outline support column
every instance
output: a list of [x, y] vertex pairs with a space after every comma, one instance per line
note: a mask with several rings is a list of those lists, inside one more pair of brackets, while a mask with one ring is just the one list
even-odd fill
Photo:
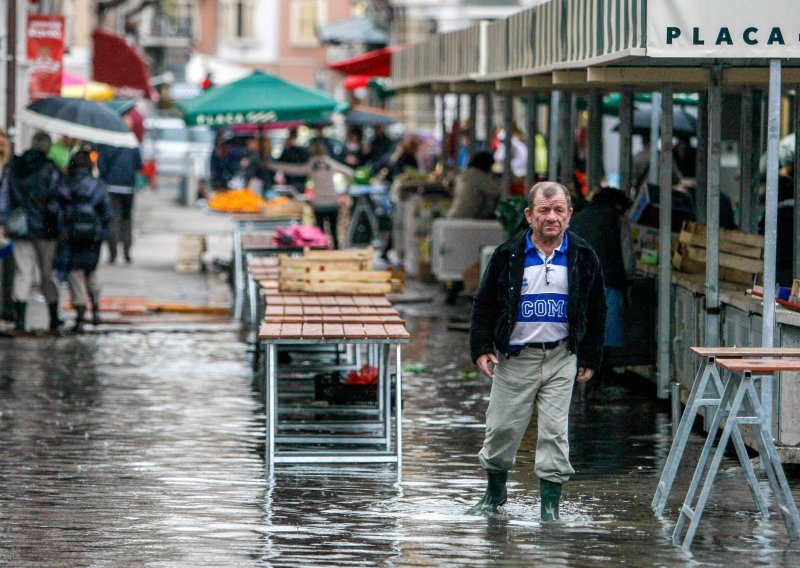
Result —
[[753, 89], [749, 85], [742, 89], [741, 99], [740, 162], [740, 205], [739, 226], [741, 230], [748, 232], [755, 233], [756, 224], [755, 219], [756, 212], [753, 196], [753, 156], [754, 152], [753, 143], [754, 139], [753, 134], [754, 116], [753, 99]]
[[[770, 62], [770, 74], [768, 104], [767, 143], [766, 197], [765, 204], [765, 223], [764, 274], [762, 328], [762, 347], [773, 347], [774, 345], [777, 225], [780, 127], [781, 99], [781, 61], [773, 58]], [[772, 379], [762, 380], [761, 391], [761, 401], [764, 412], [768, 418], [767, 426], [768, 433], [772, 433]]]
[[503, 126], [505, 135], [503, 140], [504, 148], [504, 158], [502, 168], [501, 196], [505, 198], [509, 196], [512, 178], [511, 163], [513, 147], [512, 143], [513, 105], [513, 96], [510, 92], [505, 94], [504, 99], [504, 122]]
[[573, 155], [572, 150], [573, 146], [572, 117], [572, 94], [568, 92], [562, 92], [560, 99], [559, 120], [559, 182], [568, 187], [572, 179], [573, 165]]
[[633, 91], [631, 87], [624, 87], [621, 93], [619, 112], [620, 123], [619, 130], [619, 152], [620, 160], [619, 164], [620, 188], [626, 195], [632, 197], [632, 149], [633, 115]]
[[447, 131], [446, 110], [447, 112], [446, 98], [446, 94], [441, 94], [436, 97], [439, 101], [440, 115], [440, 122], [439, 126], [441, 143], [440, 154], [440, 162], [443, 168], [447, 166]]
[[548, 180], [553, 181], [558, 180], [559, 146], [560, 119], [559, 112], [560, 114], [562, 92], [555, 90], [551, 92], [551, 98], [549, 110], [549, 124], [548, 157]]
[[710, 71], [708, 89], [708, 146], [706, 212], [706, 296], [705, 345], [711, 347], [719, 347], [720, 312], [719, 295], [719, 233], [720, 211], [720, 166], [721, 144], [721, 84], [722, 72], [720, 66], [714, 66]]
[[800, 135], [797, 134], [800, 127], [800, 83], [795, 86], [795, 91], [793, 119], [793, 132], [795, 132], [794, 165], [793, 163], [794, 199], [795, 203], [794, 210], [794, 222], [793, 277], [800, 278]]
[[704, 90], [699, 93], [699, 99], [697, 123], [697, 171], [695, 197], [697, 222], [706, 224], [706, 209], [708, 186], [708, 165], [709, 143], [708, 121], [709, 113], [709, 96], [707, 91]]
[[483, 150], [490, 152], [492, 152], [491, 144], [492, 140], [494, 127], [493, 106], [492, 100], [493, 96], [492, 92], [488, 91], [483, 96], [484, 100], [485, 112], [484, 118], [485, 122], [485, 138], [483, 142]]
[[[780, 124], [781, 78], [781, 61], [773, 58], [770, 62], [770, 77], [768, 103], [766, 188], [765, 213], [764, 283], [763, 296], [762, 347], [774, 347], [775, 308], [776, 249], [777, 239], [777, 215], [778, 193]], [[762, 393], [762, 402], [766, 402], [766, 395]], [[770, 381], [764, 381], [765, 385]]]
[[17, 29], [18, 17], [18, 11], [17, 0], [8, 0], [7, 8], [6, 37], [6, 71], [5, 75], [6, 85], [5, 124], [7, 130], [10, 148], [9, 157], [13, 157], [15, 152], [15, 143], [18, 139], [16, 125], [17, 74], [19, 67], [17, 59], [18, 49]]
[[536, 138], [538, 130], [537, 95], [535, 92], [529, 92], [527, 99], [527, 148], [528, 150], [525, 186], [526, 192], [532, 186], [536, 179]]
[[476, 137], [477, 127], [477, 94], [469, 94], [469, 126], [468, 130], [469, 146], [469, 154], [471, 158], [478, 150]]
[[[671, 335], [671, 225], [672, 201], [672, 159], [673, 113], [672, 84], [667, 84], [662, 87], [661, 96], [661, 145], [659, 173], [659, 185], [660, 189], [659, 210], [658, 297], [658, 381], [657, 396], [661, 399], [668, 398], [671, 379], [670, 361]], [[657, 140], [652, 140], [652, 145], [656, 145]]]
[[[659, 156], [659, 130], [661, 122], [662, 104], [662, 94], [659, 92], [653, 92], [651, 98], [651, 129], [650, 136], [651, 144], [647, 183], [651, 185], [659, 185], [659, 165], [660, 161]], [[669, 144], [671, 149], [671, 138]], [[671, 163], [670, 165], [670, 173], [671, 171]]]
[[592, 89], [588, 97], [588, 107], [589, 119], [588, 126], [587, 167], [587, 196], [600, 187], [603, 171], [602, 110], [602, 93], [597, 89]]

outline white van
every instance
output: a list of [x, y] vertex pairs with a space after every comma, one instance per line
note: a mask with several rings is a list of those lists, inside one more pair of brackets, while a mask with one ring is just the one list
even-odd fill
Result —
[[154, 117], [145, 120], [145, 134], [141, 145], [142, 157], [145, 162], [155, 161], [156, 176], [185, 176], [189, 174], [193, 161], [193, 155], [199, 161], [207, 165], [214, 148], [215, 132], [206, 126], [187, 126], [180, 118]]

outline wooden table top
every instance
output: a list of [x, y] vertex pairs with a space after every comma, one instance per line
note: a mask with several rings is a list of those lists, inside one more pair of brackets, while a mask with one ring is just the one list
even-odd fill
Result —
[[410, 335], [399, 313], [383, 295], [337, 295], [289, 294], [277, 293], [268, 295], [263, 324], [259, 331], [259, 339], [267, 341], [284, 340], [306, 340], [313, 341], [344, 340], [359, 341], [370, 340], [385, 341], [396, 340], [409, 341]]
[[257, 256], [247, 255], [246, 260], [247, 266], [252, 269], [265, 268], [263, 269], [272, 268], [276, 269], [279, 268], [279, 261], [278, 257], [272, 256]]
[[716, 360], [716, 364], [725, 369], [739, 372], [750, 371], [753, 375], [772, 374], [779, 371], [800, 371], [800, 359], [765, 359], [757, 358], [729, 359], [721, 358]]
[[800, 357], [800, 348], [787, 348], [785, 347], [771, 348], [729, 347], [691, 347], [690, 350], [698, 356], [708, 357], [710, 356], [731, 358], [742, 357]]
[[330, 306], [347, 307], [358, 306], [362, 307], [391, 308], [391, 304], [387, 298], [383, 295], [335, 295], [327, 294], [325, 295], [315, 294], [282, 293], [269, 296], [268, 306], [289, 305], [314, 306]]

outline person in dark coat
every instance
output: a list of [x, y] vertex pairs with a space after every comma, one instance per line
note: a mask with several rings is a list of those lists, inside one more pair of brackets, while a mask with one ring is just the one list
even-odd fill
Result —
[[[15, 333], [25, 334], [27, 302], [33, 287], [37, 270], [40, 274], [41, 290], [47, 301], [50, 319], [49, 326], [51, 332], [56, 333], [62, 323], [58, 313], [58, 288], [53, 270], [53, 260], [61, 230], [62, 198], [59, 192], [61, 173], [57, 166], [47, 158], [51, 145], [51, 137], [45, 133], [39, 132], [33, 136], [31, 148], [13, 159], [3, 178], [0, 188], [0, 230], [14, 240], [15, 273], [13, 283], [13, 297], [15, 304]], [[23, 229], [24, 224], [24, 233], [12, 234]]]
[[100, 290], [97, 281], [96, 270], [100, 255], [102, 242], [108, 237], [109, 224], [114, 215], [107, 186], [92, 175], [92, 162], [89, 152], [81, 150], [71, 159], [63, 185], [62, 192], [68, 196], [64, 217], [65, 223], [64, 238], [60, 241], [55, 266], [57, 270], [66, 274], [72, 303], [76, 313], [76, 320], [71, 331], [78, 333], [82, 332], [89, 297], [92, 303], [92, 323], [97, 326], [100, 322], [99, 315]]
[[[278, 161], [291, 164], [305, 164], [311, 157], [308, 149], [298, 144], [298, 134], [296, 129], [291, 129], [287, 138], [284, 143], [284, 149], [279, 157]], [[285, 177], [286, 184], [294, 186], [299, 192], [304, 193], [307, 176], [299, 175], [290, 175]]]
[[131, 253], [133, 230], [133, 219], [134, 201], [138, 173], [143, 167], [142, 157], [138, 148], [124, 148], [105, 145], [98, 145], [98, 161], [97, 165], [101, 180], [106, 184], [114, 211], [114, 220], [110, 229], [108, 238], [109, 262], [113, 264], [116, 260], [119, 242], [123, 248], [123, 255], [126, 263], [132, 263]]
[[595, 251], [599, 259], [603, 274], [606, 298], [608, 307], [605, 334], [604, 347], [623, 347], [627, 342], [624, 321], [625, 289], [634, 269], [630, 241], [630, 230], [624, 215], [631, 203], [622, 191], [611, 188], [602, 188], [592, 199], [588, 206], [573, 216], [570, 222], [570, 230], [584, 239]]

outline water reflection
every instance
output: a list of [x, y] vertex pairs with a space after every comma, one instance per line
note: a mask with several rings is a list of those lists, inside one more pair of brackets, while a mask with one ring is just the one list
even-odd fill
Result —
[[[393, 466], [279, 466], [273, 479], [264, 477], [264, 409], [253, 387], [246, 348], [233, 332], [125, 334], [0, 343], [0, 565], [19, 566], [151, 565], [156, 566], [456, 565], [460, 566], [719, 565], [800, 566], [800, 552], [789, 542], [778, 514], [761, 520], [734, 461], [726, 459], [691, 553], [687, 555], [670, 544], [673, 520], [692, 471], [682, 468], [664, 519], [655, 519], [648, 506], [669, 445], [669, 423], [665, 410], [657, 406], [650, 387], [632, 388], [624, 383], [603, 385], [590, 405], [574, 407], [569, 434], [576, 475], [565, 488], [561, 523], [539, 523], [538, 483], [533, 474], [535, 430], [528, 433], [509, 481], [509, 503], [490, 518], [466, 516], [465, 511], [483, 492], [485, 480], [477, 463], [489, 386], [483, 378], [461, 378], [459, 371], [470, 367], [466, 334], [447, 331], [444, 319], [408, 315], [414, 343], [405, 349], [404, 361], [424, 364], [428, 370], [405, 374], [404, 475], [398, 485]], [[694, 437], [687, 452], [687, 463], [699, 453], [700, 438]]]

